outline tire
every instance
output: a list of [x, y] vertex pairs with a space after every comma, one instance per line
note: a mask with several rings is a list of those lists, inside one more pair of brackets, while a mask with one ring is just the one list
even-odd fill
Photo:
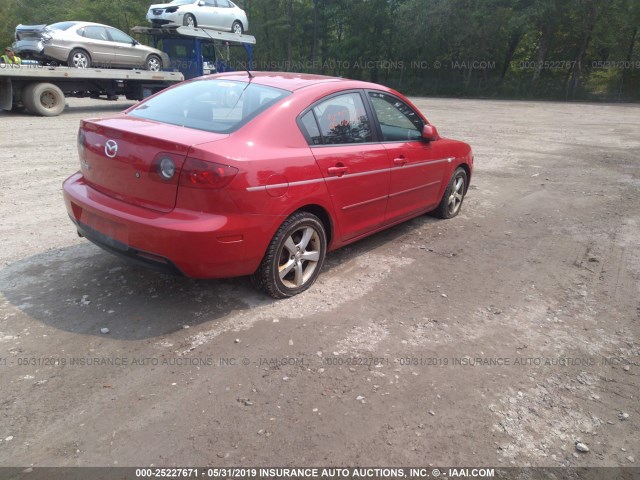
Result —
[[145, 62], [145, 69], [149, 71], [161, 71], [163, 67], [162, 60], [156, 55], [149, 55]]
[[460, 211], [467, 189], [467, 174], [463, 167], [459, 167], [454, 172], [438, 206], [433, 212], [438, 217], [444, 219], [449, 219], [457, 216]]
[[85, 50], [79, 49], [73, 49], [69, 55], [68, 62], [68, 66], [72, 68], [91, 68], [91, 58], [89, 54]]
[[326, 254], [326, 232], [323, 224], [316, 216], [307, 212], [298, 212], [290, 216], [280, 227], [269, 244], [267, 251], [258, 269], [252, 276], [252, 283], [260, 290], [277, 299], [291, 297], [308, 289], [316, 280], [321, 270]]
[[183, 18], [183, 25], [196, 28], [197, 26], [197, 22], [195, 17], [191, 14], [186, 14]]
[[23, 87], [21, 94], [22, 103], [27, 110], [32, 113], [36, 113], [35, 110], [34, 94], [33, 91], [37, 83], [32, 83]]
[[236, 20], [237, 21], [234, 21], [231, 28], [231, 32], [234, 33], [239, 34], [243, 34], [244, 32], [242, 23], [240, 21]]
[[50, 117], [59, 115], [64, 111], [65, 105], [65, 98], [61, 89], [55, 85], [50, 83], [34, 83], [25, 87], [22, 92], [22, 101], [26, 108], [33, 114]]

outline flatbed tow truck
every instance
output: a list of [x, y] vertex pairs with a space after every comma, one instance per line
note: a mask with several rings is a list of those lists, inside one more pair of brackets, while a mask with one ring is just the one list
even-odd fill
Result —
[[0, 63], [0, 110], [17, 111], [25, 108], [33, 114], [44, 116], [56, 116], [61, 114], [65, 107], [65, 97], [87, 97], [113, 100], [121, 96], [134, 100], [141, 100], [173, 84], [202, 75], [231, 70], [216, 54], [220, 47], [227, 48], [232, 45], [243, 46], [248, 53], [248, 65], [252, 64], [252, 47], [256, 42], [254, 36], [236, 34], [198, 27], [161, 28], [134, 27], [131, 32], [152, 37], [153, 45], [169, 54], [173, 71], [154, 72], [143, 70], [92, 68], [84, 69], [35, 65], [12, 65]]
[[25, 108], [32, 113], [43, 116], [56, 116], [61, 114], [65, 107], [65, 96], [101, 98], [112, 100], [121, 95], [133, 100], [141, 100], [171, 85], [185, 80], [181, 72], [155, 72], [143, 70], [103, 69], [90, 68], [84, 69], [35, 65], [18, 65], [0, 64], [0, 108], [9, 111]]

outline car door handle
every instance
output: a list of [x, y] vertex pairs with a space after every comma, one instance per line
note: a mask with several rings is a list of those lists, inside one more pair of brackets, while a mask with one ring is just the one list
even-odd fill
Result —
[[332, 175], [341, 176], [348, 171], [348, 167], [344, 166], [335, 166], [333, 167], [329, 167], [327, 171], [329, 175]]
[[398, 166], [404, 166], [407, 162], [407, 161], [404, 156], [400, 156], [400, 157], [394, 159], [394, 164]]

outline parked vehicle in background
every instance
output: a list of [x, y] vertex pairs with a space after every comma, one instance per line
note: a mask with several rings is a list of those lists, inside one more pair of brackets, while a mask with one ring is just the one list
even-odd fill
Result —
[[204, 26], [221, 30], [241, 34], [248, 30], [248, 21], [246, 12], [229, 0], [174, 0], [169, 3], [153, 5], [149, 8], [146, 19], [154, 26], [189, 26], [193, 27]]
[[42, 60], [49, 63], [54, 62], [66, 63], [69, 67], [82, 68], [98, 67], [107, 68], [138, 68], [154, 71], [159, 71], [169, 67], [169, 57], [161, 51], [141, 44], [129, 35], [115, 28], [106, 25], [88, 22], [68, 21], [45, 25], [17, 25], [15, 34], [16, 40], [13, 46], [14, 50], [23, 56]]
[[469, 144], [443, 138], [409, 100], [394, 90], [372, 83], [313, 75], [237, 72], [208, 76], [181, 83], [114, 116], [82, 121], [78, 136], [80, 170], [64, 182], [64, 196], [68, 213], [80, 234], [110, 252], [155, 269], [196, 278], [207, 278], [251, 275], [256, 286], [275, 298], [291, 297], [309, 288], [319, 275], [327, 252], [429, 211], [444, 219], [458, 215], [472, 175], [473, 157]]

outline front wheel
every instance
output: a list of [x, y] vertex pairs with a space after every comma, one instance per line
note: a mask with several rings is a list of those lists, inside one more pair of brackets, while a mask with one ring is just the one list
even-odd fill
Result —
[[150, 55], [147, 59], [145, 63], [145, 66], [146, 70], [151, 71], [157, 72], [162, 70], [162, 62], [160, 58], [156, 55]]
[[287, 298], [298, 294], [308, 289], [316, 280], [322, 267], [326, 253], [327, 244], [325, 228], [321, 221], [314, 215], [307, 212], [298, 212], [289, 217], [280, 227], [274, 236], [258, 269], [252, 276], [252, 281], [256, 287], [275, 298]]
[[193, 14], [185, 14], [184, 18], [183, 19], [183, 24], [184, 26], [193, 27], [193, 28], [197, 27], [197, 22]]
[[232, 33], [239, 34], [243, 34], [243, 26], [241, 22], [236, 20], [236, 21], [233, 22], [232, 27], [231, 29]]
[[467, 183], [468, 179], [466, 171], [462, 167], [458, 167], [454, 172], [441, 200], [439, 206], [435, 209], [433, 213], [440, 218], [447, 219], [455, 217], [460, 211], [467, 189]]

